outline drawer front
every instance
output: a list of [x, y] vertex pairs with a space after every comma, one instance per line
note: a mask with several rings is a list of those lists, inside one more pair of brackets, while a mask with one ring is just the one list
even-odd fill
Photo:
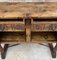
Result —
[[21, 22], [0, 22], [0, 32], [3, 31], [1, 32], [6, 31], [19, 31], [17, 32], [21, 31], [25, 31], [25, 24]]
[[34, 31], [57, 31], [57, 22], [55, 21], [56, 22], [53, 21], [51, 22], [33, 22], [31, 26], [31, 30]]

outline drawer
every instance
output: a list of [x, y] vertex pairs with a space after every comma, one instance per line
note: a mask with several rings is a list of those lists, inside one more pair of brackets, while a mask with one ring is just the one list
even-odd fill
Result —
[[17, 20], [13, 19], [15, 20], [11, 19], [6, 20], [8, 19], [3, 19], [5, 20], [0, 20], [0, 33], [2, 30], [2, 32], [6, 31], [4, 32], [13, 32], [11, 31], [15, 32], [13, 31], [20, 32], [25, 31], [25, 24], [24, 20]]
[[41, 20], [37, 21], [32, 20], [31, 25], [31, 30], [35, 32], [48, 31], [57, 31], [57, 21], [52, 20], [54, 21], [51, 20], [49, 22], [48, 20], [42, 21]]

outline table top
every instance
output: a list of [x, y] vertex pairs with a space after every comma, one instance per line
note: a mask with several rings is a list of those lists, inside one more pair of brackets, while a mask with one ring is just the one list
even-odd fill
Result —
[[0, 18], [15, 18], [22, 17], [22, 18], [26, 16], [27, 14], [32, 17], [45, 18], [57, 18], [57, 3], [9, 3], [3, 2], [5, 3], [0, 3]]

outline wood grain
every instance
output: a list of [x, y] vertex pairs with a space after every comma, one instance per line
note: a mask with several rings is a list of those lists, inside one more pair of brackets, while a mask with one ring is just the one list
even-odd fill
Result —
[[56, 33], [46, 32], [37, 32], [35, 33], [36, 32], [32, 33], [32, 42], [37, 42], [35, 43], [44, 42], [50, 42], [48, 43], [52, 42], [56, 42], [57, 40], [56, 41], [57, 37], [56, 39]]
[[[43, 42], [50, 42], [48, 43], [52, 42], [50, 43], [57, 42], [56, 40], [57, 38], [55, 37], [56, 35], [57, 34], [53, 35], [53, 32], [57, 32], [57, 21], [52, 20], [54, 21], [51, 20], [51, 21], [44, 20], [46, 21], [36, 21], [38, 22], [32, 21], [32, 20], [37, 17], [37, 18], [41, 19], [40, 18], [46, 19], [45, 18], [47, 19], [52, 18], [57, 18], [57, 3], [0, 3], [0, 39], [0, 43], [11, 43], [12, 41], [12, 43], [27, 42], [38, 42], [36, 43]], [[12, 19], [12, 18], [16, 19], [14, 18], [21, 18], [25, 20], [23, 21], [19, 22], [21, 21], [17, 21], [15, 20], [16, 21], [12, 20], [14, 21], [6, 20], [7, 19]], [[46, 33], [43, 32], [51, 32], [52, 30], [52, 34], [48, 33], [50, 34], [47, 34], [48, 36], [47, 41], [45, 38], [47, 37], [45, 35]], [[24, 33], [24, 36], [20, 35], [20, 32]], [[38, 34], [31, 34], [35, 32]], [[4, 19], [3, 22], [1, 19]], [[14, 32], [15, 32], [15, 34], [11, 33]], [[3, 33], [6, 32], [6, 34]], [[41, 32], [43, 33], [38, 33]], [[18, 35], [17, 33], [18, 31]]]
[[12, 18], [23, 17], [21, 18], [25, 17], [27, 13], [29, 13], [31, 17], [45, 18], [56, 18], [57, 16], [57, 3], [0, 3], [0, 18]]
[[4, 32], [2, 33], [1, 31], [0, 35], [1, 33], [0, 38], [0, 43], [2, 42], [6, 43], [4, 42], [25, 42], [25, 33], [21, 33], [11, 32]]
[[0, 22], [0, 32], [13, 32], [11, 31], [16, 32], [22, 32], [23, 31], [24, 33], [25, 29], [25, 23], [24, 22], [20, 22], [14, 21], [16, 22], [12, 21], [8, 21], [4, 22]]
[[31, 30], [34, 32], [48, 32], [46, 31], [50, 32], [48, 31], [53, 32], [57, 31], [57, 22], [55, 21], [45, 21], [39, 22], [40, 21], [36, 22], [33, 22], [31, 25]]

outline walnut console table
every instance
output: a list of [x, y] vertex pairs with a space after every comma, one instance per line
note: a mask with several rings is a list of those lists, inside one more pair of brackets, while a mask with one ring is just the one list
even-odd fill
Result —
[[[56, 56], [57, 44], [56, 45], [55, 47], [53, 47], [53, 43], [57, 43], [57, 9], [57, 3], [0, 3], [0, 46], [1, 56], [3, 60], [5, 58], [7, 49], [9, 44], [11, 44], [24, 43], [24, 42], [28, 43], [32, 42], [30, 43], [48, 43], [49, 49], [50, 47], [51, 53], [53, 58], [56, 58]], [[1, 44], [4, 43], [5, 44], [4, 47], [4, 49]]]

